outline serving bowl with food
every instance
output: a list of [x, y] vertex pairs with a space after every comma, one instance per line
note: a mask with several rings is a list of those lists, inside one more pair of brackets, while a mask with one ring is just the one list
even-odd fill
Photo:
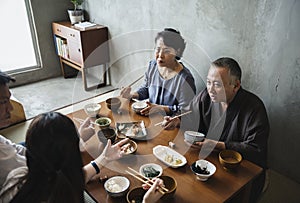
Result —
[[199, 159], [201, 160], [198, 160], [191, 165], [191, 169], [195, 175], [196, 175], [198, 180], [202, 181], [206, 181], [209, 178], [216, 172], [216, 168], [215, 165], [208, 161], [203, 159]]
[[116, 127], [118, 132], [118, 136], [121, 137], [128, 137], [132, 139], [139, 140], [143, 140], [146, 138], [147, 134], [146, 128], [144, 122], [145, 121], [138, 121], [134, 122], [128, 122], [116, 123]]
[[219, 161], [221, 165], [222, 165], [224, 169], [230, 170], [235, 168], [240, 165], [240, 164], [242, 160], [242, 156], [239, 152], [232, 150], [228, 150], [222, 150], [219, 154]]
[[144, 101], [136, 101], [138, 102], [134, 102], [131, 106], [134, 112], [138, 114], [140, 114], [140, 111], [146, 108], [147, 106], [148, 108], [148, 104]]
[[107, 117], [101, 117], [97, 119], [96, 118], [95, 123], [98, 127], [99, 126], [100, 129], [104, 129], [109, 127], [111, 123], [111, 119]]
[[161, 161], [167, 165], [173, 168], [177, 168], [185, 165], [187, 162], [186, 158], [182, 155], [174, 150], [166, 146], [158, 145], [153, 148], [153, 154]]
[[143, 198], [145, 194], [147, 191], [145, 190], [141, 187], [137, 187], [132, 189], [127, 193], [126, 197], [127, 203], [141, 203], [143, 202]]
[[113, 142], [114, 144], [114, 142], [116, 138], [116, 132], [115, 128], [109, 127], [107, 128], [105, 128], [98, 131], [97, 133], [99, 141], [105, 144], [106, 144], [108, 139], [110, 139], [112, 144]]
[[130, 184], [130, 182], [126, 177], [122, 176], [115, 176], [110, 178], [104, 183], [104, 187], [107, 193], [112, 197], [119, 197], [123, 196], [128, 192]]
[[86, 114], [90, 117], [96, 117], [98, 114], [101, 108], [101, 105], [97, 103], [88, 103], [90, 104], [86, 104], [84, 107], [84, 110]]
[[171, 176], [163, 176], [165, 175], [158, 177], [163, 180], [164, 186], [164, 187], [169, 190], [163, 195], [161, 199], [164, 201], [168, 201], [168, 199], [172, 198], [174, 195], [176, 191], [177, 187], [177, 182], [175, 178]]
[[184, 133], [184, 137], [185, 141], [187, 141], [189, 143], [194, 144], [196, 142], [200, 142], [204, 140], [205, 136], [204, 134], [194, 131], [185, 131]]
[[108, 99], [107, 98], [106, 103], [107, 107], [114, 112], [117, 112], [119, 109], [121, 105], [121, 101], [120, 98], [116, 97], [113, 97]]
[[163, 171], [162, 167], [160, 165], [153, 163], [147, 163], [149, 164], [145, 164], [141, 166], [139, 170], [140, 174], [147, 178], [153, 178], [161, 176]]
[[122, 144], [121, 149], [125, 152], [124, 155], [129, 155], [135, 153], [137, 150], [137, 143], [134, 141], [129, 139], [128, 142], [126, 142], [123, 146]]

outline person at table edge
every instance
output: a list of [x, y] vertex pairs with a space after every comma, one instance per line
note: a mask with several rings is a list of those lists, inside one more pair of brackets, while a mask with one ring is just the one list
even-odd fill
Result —
[[[25, 154], [29, 152], [23, 145], [15, 144], [8, 139], [0, 135], [0, 183], [0, 202], [13, 198], [23, 184], [24, 178], [28, 172]], [[84, 181], [87, 182], [95, 176], [106, 163], [119, 158], [123, 155], [124, 151], [120, 150], [122, 145], [128, 141], [125, 139], [112, 146], [109, 140], [102, 154], [89, 164], [85, 165], [82, 169], [84, 176]], [[15, 80], [4, 73], [0, 71], [0, 127], [7, 127], [10, 123], [10, 113], [13, 109], [13, 108], [10, 102], [10, 98], [11, 94], [9, 90], [8, 83]], [[161, 179], [157, 179], [151, 188], [145, 188], [149, 190], [145, 194], [143, 201], [151, 203], [156, 202], [162, 195], [157, 191], [157, 187], [164, 184]], [[90, 125], [90, 120], [86, 119], [82, 125], [80, 126], [78, 130], [84, 142], [88, 140], [94, 134], [94, 130]], [[45, 117], [55, 115], [55, 117], [59, 116], [66, 119], [67, 117], [55, 112], [51, 112], [44, 114]], [[79, 151], [79, 141], [73, 152]], [[39, 115], [36, 120], [40, 119], [43, 115]], [[53, 132], [52, 128], [49, 132]], [[77, 134], [76, 130], [72, 130]], [[44, 142], [50, 141], [48, 139]], [[64, 126], [64, 123], [60, 124]], [[41, 135], [37, 137], [42, 137]], [[5, 178], [6, 182], [4, 183]], [[46, 130], [50, 128], [46, 128]]]
[[259, 196], [264, 185], [265, 177], [265, 171], [267, 168], [267, 151], [269, 131], [269, 123], [266, 110], [262, 101], [254, 94], [242, 88], [241, 83], [241, 78], [242, 72], [240, 66], [233, 58], [223, 57], [214, 61], [209, 69], [206, 82], [207, 87], [194, 98], [187, 109], [192, 111], [192, 113], [181, 118], [171, 120], [169, 116], [166, 116], [162, 125], [166, 129], [172, 129], [179, 126], [183, 129], [197, 131], [203, 133], [206, 137], [203, 142], [199, 142], [193, 143], [193, 146], [197, 146], [204, 149], [212, 148], [215, 150], [231, 149], [240, 152], [244, 158], [261, 166], [264, 170], [263, 174], [257, 179], [251, 192], [250, 202], [255, 202]]
[[141, 111], [141, 115], [149, 115], [149, 112], [165, 111], [168, 115], [172, 115], [188, 104], [190, 100], [194, 97], [196, 90], [194, 79], [190, 71], [179, 61], [185, 49], [185, 42], [179, 32], [171, 28], [166, 28], [161, 32], [159, 32], [155, 38], [155, 60], [151, 60], [145, 75], [145, 83], [135, 92], [131, 92], [131, 87], [126, 87], [121, 90], [121, 96], [129, 99], [133, 98], [141, 100], [149, 99], [148, 107]]

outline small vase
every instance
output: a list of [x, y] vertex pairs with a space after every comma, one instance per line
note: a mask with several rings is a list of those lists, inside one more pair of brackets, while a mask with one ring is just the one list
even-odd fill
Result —
[[71, 23], [73, 26], [75, 23], [82, 22], [84, 20], [83, 11], [84, 10], [78, 9], [76, 11], [69, 9], [68, 12]]

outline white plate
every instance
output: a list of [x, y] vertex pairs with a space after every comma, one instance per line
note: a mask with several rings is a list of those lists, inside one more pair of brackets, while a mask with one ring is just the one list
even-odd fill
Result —
[[165, 146], [158, 145], [153, 148], [153, 154], [161, 161], [167, 165], [173, 168], [177, 168], [185, 165], [187, 162], [186, 158], [182, 155], [174, 150], [166, 146]]

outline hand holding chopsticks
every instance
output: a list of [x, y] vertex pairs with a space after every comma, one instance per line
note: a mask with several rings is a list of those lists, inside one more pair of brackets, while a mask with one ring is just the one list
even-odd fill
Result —
[[[188, 111], [186, 112], [181, 114], [173, 117], [172, 118], [171, 117], [169, 121], [171, 121], [172, 120], [180, 117], [188, 114], [192, 112], [193, 111]], [[163, 122], [164, 121], [157, 123], [153, 126], [157, 126], [162, 124]]]
[[[139, 180], [147, 185], [151, 187], [152, 185], [153, 183], [154, 185], [154, 181], [146, 177], [145, 177], [141, 174], [133, 169], [129, 167], [127, 168], [130, 169], [132, 172], [126, 170], [127, 173]], [[170, 191], [166, 188], [161, 186], [158, 189], [158, 191], [162, 194], [166, 194], [164, 193]]]
[[[84, 119], [73, 117], [73, 119], [81, 124], [85, 121]], [[94, 122], [90, 121], [91, 124], [98, 125]]]
[[117, 89], [121, 89], [120, 96], [121, 94], [121, 97], [125, 98], [130, 99], [134, 97], [138, 97], [138, 94], [136, 92], [132, 93], [131, 92], [131, 86], [133, 85], [143, 78], [144, 77], [143, 75], [141, 76], [126, 87], [119, 88]]

